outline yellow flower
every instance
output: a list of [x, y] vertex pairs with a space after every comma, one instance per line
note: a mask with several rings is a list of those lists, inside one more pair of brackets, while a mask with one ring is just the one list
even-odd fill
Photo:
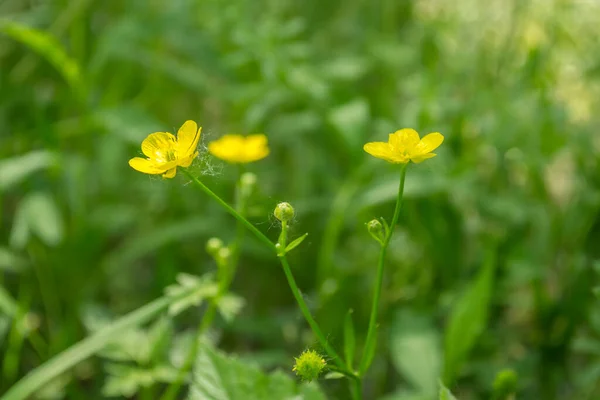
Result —
[[428, 134], [421, 139], [416, 131], [412, 129], [401, 129], [389, 135], [388, 142], [371, 142], [364, 145], [364, 150], [371, 155], [375, 157], [380, 158], [391, 163], [399, 163], [403, 164], [412, 161], [415, 163], [419, 163], [425, 160], [437, 156], [432, 151], [439, 147], [445, 138], [438, 132]]
[[176, 175], [177, 167], [189, 167], [194, 159], [198, 154], [196, 150], [200, 137], [202, 127], [198, 128], [197, 123], [188, 119], [177, 132], [177, 137], [167, 132], [158, 132], [150, 134], [142, 143], [141, 148], [143, 153], [147, 158], [136, 157], [129, 160], [129, 165], [136, 170], [148, 174], [161, 174], [165, 178], [172, 178]]
[[269, 149], [267, 143], [267, 137], [263, 134], [256, 134], [245, 137], [241, 135], [233, 134], [228, 134], [215, 141], [209, 142], [208, 149], [211, 154], [225, 161], [232, 163], [248, 163], [260, 160], [266, 157], [269, 153]]

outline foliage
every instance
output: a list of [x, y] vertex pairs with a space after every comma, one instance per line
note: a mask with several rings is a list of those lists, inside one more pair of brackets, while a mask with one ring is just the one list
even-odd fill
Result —
[[[224, 198], [233, 199], [237, 168], [207, 156], [206, 145], [226, 133], [267, 135], [271, 155], [247, 168], [259, 177], [248, 207], [248, 218], [275, 241], [273, 207], [284, 200], [294, 205], [295, 215], [290, 224], [290, 246], [290, 262], [303, 295], [331, 343], [341, 350], [345, 341], [364, 346], [378, 249], [363, 224], [391, 213], [397, 192], [398, 170], [363, 153], [362, 146], [404, 127], [443, 133], [445, 140], [434, 158], [408, 171], [403, 209], [388, 254], [375, 356], [363, 388], [365, 398], [410, 399], [433, 398], [439, 393], [438, 378], [460, 399], [492, 398], [496, 375], [509, 368], [517, 374], [516, 399], [575, 399], [600, 397], [600, 307], [592, 289], [599, 286], [600, 234], [600, 143], [598, 135], [600, 100], [600, 14], [594, 1], [532, 0], [457, 1], [445, 0], [374, 1], [196, 0], [103, 2], [54, 0], [40, 2], [0, 1], [0, 361], [0, 396], [28, 372], [90, 335], [87, 310], [100, 309], [122, 316], [160, 297], [182, 272], [194, 277], [219, 271], [204, 243], [212, 237], [234, 240], [235, 221], [191, 186], [183, 173], [168, 181], [138, 174], [127, 165], [149, 132], [174, 131], [184, 120], [193, 119], [203, 126], [200, 157], [191, 169]], [[203, 359], [216, 375], [247, 365], [252, 375], [297, 394], [307, 388], [293, 381], [293, 357], [316, 343], [302, 319], [276, 259], [247, 234], [231, 291], [219, 298], [219, 314], [205, 336], [220, 348], [201, 347], [196, 366]], [[118, 361], [107, 356], [110, 349], [99, 341], [75, 367], [58, 371], [40, 396], [85, 399], [114, 394], [158, 399], [183, 363], [192, 336], [206, 310], [202, 290], [195, 291], [176, 307], [170, 297], [163, 298], [160, 310], [173, 306], [157, 352], [149, 356], [155, 324], [128, 326], [122, 340], [132, 335], [141, 353]], [[336, 379], [319, 382], [328, 398], [348, 398], [347, 388]], [[195, 369], [193, 387], [205, 387], [201, 370]], [[222, 354], [239, 354], [236, 362]]]

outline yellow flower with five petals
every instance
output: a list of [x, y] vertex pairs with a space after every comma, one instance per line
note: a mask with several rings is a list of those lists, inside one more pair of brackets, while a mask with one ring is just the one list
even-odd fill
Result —
[[209, 143], [208, 148], [209, 152], [218, 158], [231, 163], [248, 163], [260, 160], [266, 157], [269, 153], [267, 138], [264, 134], [256, 134], [245, 136], [234, 134], [226, 134], [219, 139]]
[[401, 129], [389, 135], [388, 142], [371, 142], [364, 145], [364, 150], [371, 155], [389, 162], [399, 164], [404, 164], [410, 162], [419, 163], [425, 160], [437, 156], [431, 152], [441, 145], [444, 139], [443, 135], [437, 132], [428, 134], [421, 139], [418, 133], [412, 129]]
[[172, 178], [176, 175], [177, 167], [189, 167], [196, 156], [198, 155], [197, 148], [201, 133], [202, 127], [198, 128], [197, 123], [188, 119], [177, 132], [177, 137], [168, 132], [156, 132], [151, 134], [142, 142], [141, 147], [143, 153], [147, 158], [136, 157], [129, 160], [129, 165], [134, 169], [140, 172], [148, 174], [161, 174], [165, 178]]

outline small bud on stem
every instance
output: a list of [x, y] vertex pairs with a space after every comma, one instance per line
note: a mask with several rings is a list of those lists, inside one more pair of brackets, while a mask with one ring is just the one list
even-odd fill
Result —
[[385, 237], [386, 233], [382, 224], [379, 220], [375, 219], [374, 219], [367, 223], [367, 228], [370, 235], [377, 241], [381, 244], [383, 244], [385, 240]]
[[282, 202], [277, 205], [274, 211], [274, 215], [279, 221], [284, 222], [288, 222], [294, 218], [294, 213], [295, 215], [294, 209], [290, 204], [286, 202]]

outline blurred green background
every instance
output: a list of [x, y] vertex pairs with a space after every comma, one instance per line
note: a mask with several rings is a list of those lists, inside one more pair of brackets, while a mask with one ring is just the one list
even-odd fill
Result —
[[[0, 394], [34, 367], [86, 336], [100, 320], [118, 317], [158, 297], [180, 271], [199, 275], [217, 268], [204, 249], [208, 237], [234, 238], [235, 221], [180, 175], [171, 181], [134, 172], [126, 162], [139, 154], [140, 141], [152, 131], [174, 131], [188, 118], [203, 126], [202, 146], [226, 133], [266, 133], [270, 140], [271, 156], [247, 167], [259, 176], [258, 189], [251, 201], [251, 220], [270, 237], [277, 238], [278, 228], [270, 213], [277, 202], [288, 201], [297, 208], [292, 235], [310, 234], [289, 260], [309, 304], [333, 344], [341, 349], [343, 316], [352, 307], [360, 344], [366, 333], [378, 248], [363, 225], [374, 217], [392, 218], [398, 168], [364, 154], [362, 145], [403, 127], [446, 135], [436, 158], [409, 168], [404, 206], [388, 257], [377, 356], [364, 386], [365, 399], [431, 399], [441, 377], [459, 399], [490, 399], [498, 372], [511, 368], [518, 375], [518, 399], [600, 399], [600, 305], [593, 293], [600, 274], [600, 5], [599, 1], [451, 0], [125, 0], [0, 0]], [[247, 301], [240, 315], [229, 323], [218, 318], [211, 332], [219, 348], [270, 370], [279, 367], [291, 375], [292, 357], [316, 343], [299, 312], [277, 261], [253, 238], [248, 236], [232, 290]], [[139, 396], [121, 372], [99, 356], [85, 361], [53, 383], [38, 397], [80, 399]], [[203, 153], [193, 168], [203, 181], [226, 199], [232, 199], [236, 170]], [[195, 328], [204, 309], [193, 308], [173, 320], [169, 348], [176, 348]], [[320, 381], [329, 398], [349, 398], [343, 380]], [[144, 398], [155, 398], [165, 385], [157, 381]]]

